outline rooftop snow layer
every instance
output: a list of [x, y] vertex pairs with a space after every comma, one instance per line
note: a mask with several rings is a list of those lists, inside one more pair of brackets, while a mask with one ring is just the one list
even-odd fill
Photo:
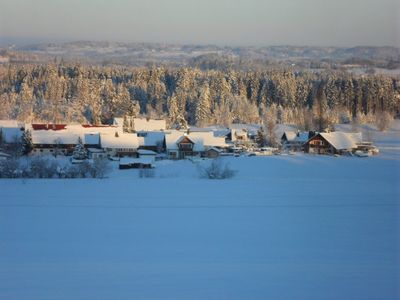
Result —
[[104, 148], [126, 148], [124, 149], [131, 148], [138, 148], [138, 139], [136, 134], [130, 133], [118, 133], [118, 135], [114, 134], [102, 134], [101, 137], [101, 146]]
[[184, 131], [178, 131], [174, 130], [166, 133], [165, 137], [167, 150], [178, 150], [178, 143], [181, 138], [185, 136], [189, 138], [194, 144], [193, 152], [194, 151], [200, 152], [205, 150], [205, 148], [214, 147], [227, 147], [224, 137], [218, 137], [214, 136], [213, 132], [190, 132], [188, 133]]
[[360, 133], [355, 133], [335, 132], [331, 132], [327, 133], [320, 133], [321, 136], [332, 145], [335, 149], [340, 150], [342, 150], [356, 148], [358, 143], [362, 142], [362, 134]]

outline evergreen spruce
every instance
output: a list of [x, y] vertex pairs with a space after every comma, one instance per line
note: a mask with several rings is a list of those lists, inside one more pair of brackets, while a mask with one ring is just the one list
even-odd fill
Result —
[[31, 131], [29, 130], [25, 130], [21, 138], [21, 148], [22, 154], [26, 155], [30, 153], [32, 151], [33, 147]]
[[79, 136], [78, 142], [73, 152], [73, 158], [77, 160], [83, 160], [87, 158], [87, 153], [86, 149], [85, 149], [81, 138]]

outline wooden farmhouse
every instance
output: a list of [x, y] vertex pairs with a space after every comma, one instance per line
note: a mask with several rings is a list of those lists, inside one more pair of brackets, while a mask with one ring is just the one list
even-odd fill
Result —
[[358, 144], [362, 143], [362, 137], [361, 133], [330, 132], [328, 133], [318, 133], [307, 141], [305, 145], [305, 152], [319, 154], [342, 154], [355, 151], [358, 147]]
[[[214, 156], [218, 155], [216, 149], [222, 150], [227, 148], [228, 146], [225, 141], [225, 137], [215, 137], [212, 131], [200, 132], [169, 131], [171, 132], [166, 132], [165, 138], [166, 144], [167, 156], [171, 159], [181, 159], [193, 157], [206, 157], [207, 155]], [[212, 151], [211, 148], [216, 148]], [[209, 149], [212, 152], [208, 152]]]

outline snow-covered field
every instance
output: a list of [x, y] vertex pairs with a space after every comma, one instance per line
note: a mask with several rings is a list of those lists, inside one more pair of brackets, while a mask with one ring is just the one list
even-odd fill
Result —
[[158, 163], [154, 178], [139, 178], [136, 170], [114, 170], [109, 179], [37, 180], [0, 180], [0, 299], [46, 300], [65, 299], [272, 299], [400, 299], [400, 139], [399, 130], [373, 136], [382, 150], [381, 155], [367, 158], [296, 155], [261, 157], [225, 158], [238, 173], [233, 179], [220, 181], [199, 179], [196, 164], [188, 161], [164, 161]]

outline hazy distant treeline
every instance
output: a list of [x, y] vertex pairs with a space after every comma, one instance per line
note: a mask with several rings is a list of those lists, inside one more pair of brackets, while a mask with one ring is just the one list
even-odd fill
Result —
[[165, 117], [173, 124], [187, 123], [192, 125], [223, 124], [238, 122], [260, 122], [268, 111], [275, 111], [278, 122], [301, 122], [308, 114], [325, 113], [331, 118], [360, 118], [380, 112], [388, 112], [393, 115], [400, 111], [400, 78], [374, 75], [356, 76], [340, 72], [296, 72], [289, 70], [251, 71], [220, 71], [212, 70], [206, 71], [193, 68], [174, 68], [170, 67], [136, 68], [84, 66], [76, 64], [14, 65], [0, 65], [0, 119], [18, 119], [23, 121], [99, 123], [106, 123], [118, 116], [143, 114], [152, 117]]

